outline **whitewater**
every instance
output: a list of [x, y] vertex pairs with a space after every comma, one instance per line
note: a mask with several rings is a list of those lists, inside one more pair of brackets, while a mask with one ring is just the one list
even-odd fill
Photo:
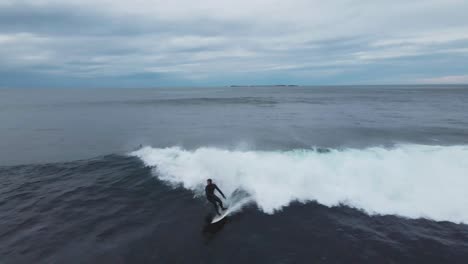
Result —
[[179, 147], [159, 148], [145, 147], [131, 153], [153, 168], [156, 177], [174, 187], [182, 186], [201, 197], [206, 179], [211, 177], [229, 196], [235, 191], [241, 189], [248, 193], [260, 210], [268, 214], [273, 214], [294, 201], [304, 203], [313, 201], [329, 207], [344, 205], [359, 209], [371, 215], [397, 215], [409, 218], [426, 218], [438, 221], [449, 221], [457, 223], [468, 223], [468, 200], [466, 194], [468, 187], [468, 146], [434, 146], [405, 144], [390, 148], [376, 147], [361, 149], [331, 149], [325, 152], [312, 149], [301, 149], [285, 151], [260, 151], [232, 150], [208, 147], [188, 150]]

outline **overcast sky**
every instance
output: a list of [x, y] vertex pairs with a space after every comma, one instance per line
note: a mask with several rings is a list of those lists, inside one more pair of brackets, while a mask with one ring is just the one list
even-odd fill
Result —
[[333, 84], [468, 83], [468, 0], [396, 0], [390, 1], [368, 0], [284, 0], [280, 1], [272, 0], [168, 0], [164, 1], [136, 0], [0, 0], [0, 87], [111, 87], [212, 86], [236, 84], [291, 84], [312, 85]]

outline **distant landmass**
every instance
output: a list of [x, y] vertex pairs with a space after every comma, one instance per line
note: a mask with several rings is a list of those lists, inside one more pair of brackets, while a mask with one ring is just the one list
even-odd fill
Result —
[[288, 84], [290, 85], [281, 84], [277, 84], [279, 85], [231, 85], [228, 87], [296, 87], [299, 85], [294, 85]]

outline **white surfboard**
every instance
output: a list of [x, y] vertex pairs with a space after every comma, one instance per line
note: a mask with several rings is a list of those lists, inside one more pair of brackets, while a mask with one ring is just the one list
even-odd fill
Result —
[[215, 223], [218, 222], [228, 215], [231, 211], [229, 208], [228, 209], [222, 212], [221, 215], [216, 215], [218, 216], [214, 217], [211, 223]]
[[230, 214], [233, 214], [241, 210], [241, 208], [252, 201], [252, 199], [248, 196], [240, 196], [235, 194], [237, 193], [235, 193], [227, 199], [225, 204], [228, 208], [227, 210], [221, 211], [221, 215], [217, 215], [212, 219], [211, 223], [216, 223], [220, 221]]

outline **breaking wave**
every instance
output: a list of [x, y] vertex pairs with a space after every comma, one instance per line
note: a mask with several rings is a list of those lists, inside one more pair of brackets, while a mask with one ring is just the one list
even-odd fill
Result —
[[239, 189], [244, 190], [263, 212], [272, 214], [295, 201], [302, 202], [315, 201], [326, 206], [336, 206], [342, 204], [362, 210], [369, 214], [392, 214], [412, 218], [422, 218], [468, 223], [468, 146], [446, 146], [401, 145], [391, 148], [376, 147], [361, 149], [332, 149], [326, 152], [313, 150], [269, 151], [241, 151], [206, 147], [193, 150], [186, 150], [179, 147], [161, 148], [145, 147], [131, 153], [138, 157], [147, 165], [154, 167], [154, 175], [172, 186], [182, 186], [199, 195], [203, 194], [205, 179], [212, 178], [228, 196]]

